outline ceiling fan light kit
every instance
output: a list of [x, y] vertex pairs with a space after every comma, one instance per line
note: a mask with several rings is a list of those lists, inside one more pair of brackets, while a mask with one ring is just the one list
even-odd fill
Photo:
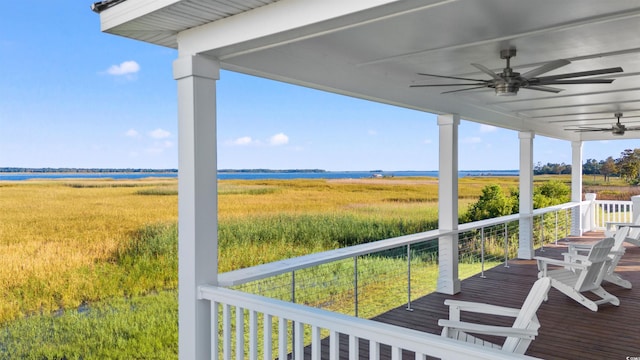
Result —
[[497, 96], [516, 96], [520, 88], [538, 91], [558, 93], [564, 89], [555, 88], [547, 85], [590, 84], [611, 84], [615, 79], [588, 78], [582, 79], [571, 79], [622, 72], [622, 67], [616, 67], [541, 77], [540, 75], [570, 64], [570, 61], [563, 59], [552, 61], [523, 74], [513, 71], [510, 65], [511, 58], [516, 56], [516, 48], [508, 48], [500, 51], [500, 58], [506, 60], [506, 66], [501, 73], [495, 73], [488, 68], [480, 64], [470, 64], [492, 78], [488, 80], [466, 78], [424, 73], [418, 73], [419, 75], [449, 79], [467, 81], [466, 83], [409, 85], [412, 87], [460, 86], [465, 88], [441, 92], [444, 94], [484, 88], [493, 88]]

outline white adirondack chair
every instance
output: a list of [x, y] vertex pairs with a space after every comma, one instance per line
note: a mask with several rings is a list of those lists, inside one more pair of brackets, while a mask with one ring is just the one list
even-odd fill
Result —
[[[627, 238], [630, 228], [625, 226], [619, 229], [615, 233], [614, 240], [614, 244], [609, 254], [610, 262], [604, 276], [604, 281], [610, 282], [627, 289], [632, 289], [632, 284], [627, 280], [622, 278], [615, 270], [625, 251], [624, 243]], [[568, 262], [581, 262], [591, 249], [594, 244], [568, 244], [568, 253], [564, 253], [564, 260]]]
[[[443, 327], [442, 336], [486, 347], [496, 348], [506, 352], [524, 354], [532, 341], [538, 333], [539, 323], [536, 313], [542, 302], [547, 299], [547, 294], [550, 288], [550, 278], [541, 278], [535, 282], [523, 304], [521, 309], [493, 305], [482, 303], [455, 300], [451, 299], [445, 300], [445, 305], [449, 305], [449, 319], [442, 319], [437, 322]], [[511, 317], [516, 319], [511, 327], [488, 325], [460, 321], [460, 315], [461, 311]], [[469, 334], [483, 335], [492, 335], [506, 338], [502, 345], [492, 343]]]
[[[620, 304], [619, 299], [602, 288], [601, 284], [608, 269], [611, 260], [609, 254], [614, 244], [614, 238], [606, 238], [594, 244], [589, 252], [588, 256], [584, 256], [580, 262], [571, 262], [541, 257], [535, 257], [538, 263], [539, 277], [549, 277], [551, 280], [551, 286], [593, 311], [598, 311], [598, 304], [610, 303], [616, 306]], [[594, 301], [584, 296], [582, 293], [588, 291], [599, 296], [600, 300]], [[555, 265], [561, 268], [550, 270], [548, 265]]]
[[634, 222], [606, 222], [604, 233], [605, 237], [615, 237], [615, 234], [623, 227], [629, 227], [628, 233], [625, 241], [637, 246], [640, 246], [640, 216], [638, 216]]

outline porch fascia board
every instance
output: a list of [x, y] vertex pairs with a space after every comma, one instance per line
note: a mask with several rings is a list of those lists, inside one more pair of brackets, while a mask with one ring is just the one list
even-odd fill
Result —
[[316, 1], [294, 0], [282, 0], [255, 9], [179, 32], [177, 39], [180, 49], [193, 54], [212, 51], [214, 55], [222, 61], [233, 56], [261, 50], [307, 38], [314, 37], [351, 27], [355, 27], [370, 21], [377, 21], [388, 16], [395, 16], [450, 2], [439, 0], [420, 1], [376, 0], [332, 0]]

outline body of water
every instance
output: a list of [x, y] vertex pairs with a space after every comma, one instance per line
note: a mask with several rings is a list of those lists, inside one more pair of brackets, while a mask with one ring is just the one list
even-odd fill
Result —
[[[399, 171], [381, 172], [359, 171], [328, 171], [326, 172], [227, 172], [218, 173], [218, 179], [238, 179], [251, 180], [274, 179], [333, 179], [352, 178], [391, 177], [438, 177], [438, 171]], [[131, 179], [154, 178], [177, 178], [178, 174], [174, 172], [170, 173], [110, 173], [106, 172], [98, 173], [52, 173], [0, 173], [0, 181], [15, 181], [35, 179]], [[478, 176], [518, 176], [519, 170], [465, 170], [459, 172], [459, 177]]]

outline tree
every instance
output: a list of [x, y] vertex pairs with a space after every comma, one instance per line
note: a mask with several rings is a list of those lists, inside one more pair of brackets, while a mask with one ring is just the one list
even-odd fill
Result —
[[618, 161], [618, 169], [620, 174], [625, 180], [627, 182], [631, 184], [637, 184], [640, 173], [640, 149], [626, 149], [621, 153], [621, 157]]
[[499, 185], [495, 184], [491, 184], [486, 186], [482, 189], [482, 193], [477, 202], [471, 205], [466, 215], [467, 222], [475, 221], [509, 215], [513, 213], [513, 208], [514, 202], [512, 198], [505, 195]]
[[533, 197], [534, 203], [534, 208], [541, 208], [564, 203], [570, 201], [570, 187], [561, 181], [551, 180], [540, 185], [535, 188]]
[[595, 181], [596, 175], [596, 174], [600, 174], [601, 163], [594, 159], [587, 159], [585, 163], [583, 165], [583, 174], [589, 175], [593, 175]]
[[603, 161], [600, 167], [600, 173], [604, 176], [604, 180], [606, 181], [610, 181], [610, 177], [612, 174], [616, 174], [618, 171], [618, 167], [615, 160], [610, 156], [604, 161]]

